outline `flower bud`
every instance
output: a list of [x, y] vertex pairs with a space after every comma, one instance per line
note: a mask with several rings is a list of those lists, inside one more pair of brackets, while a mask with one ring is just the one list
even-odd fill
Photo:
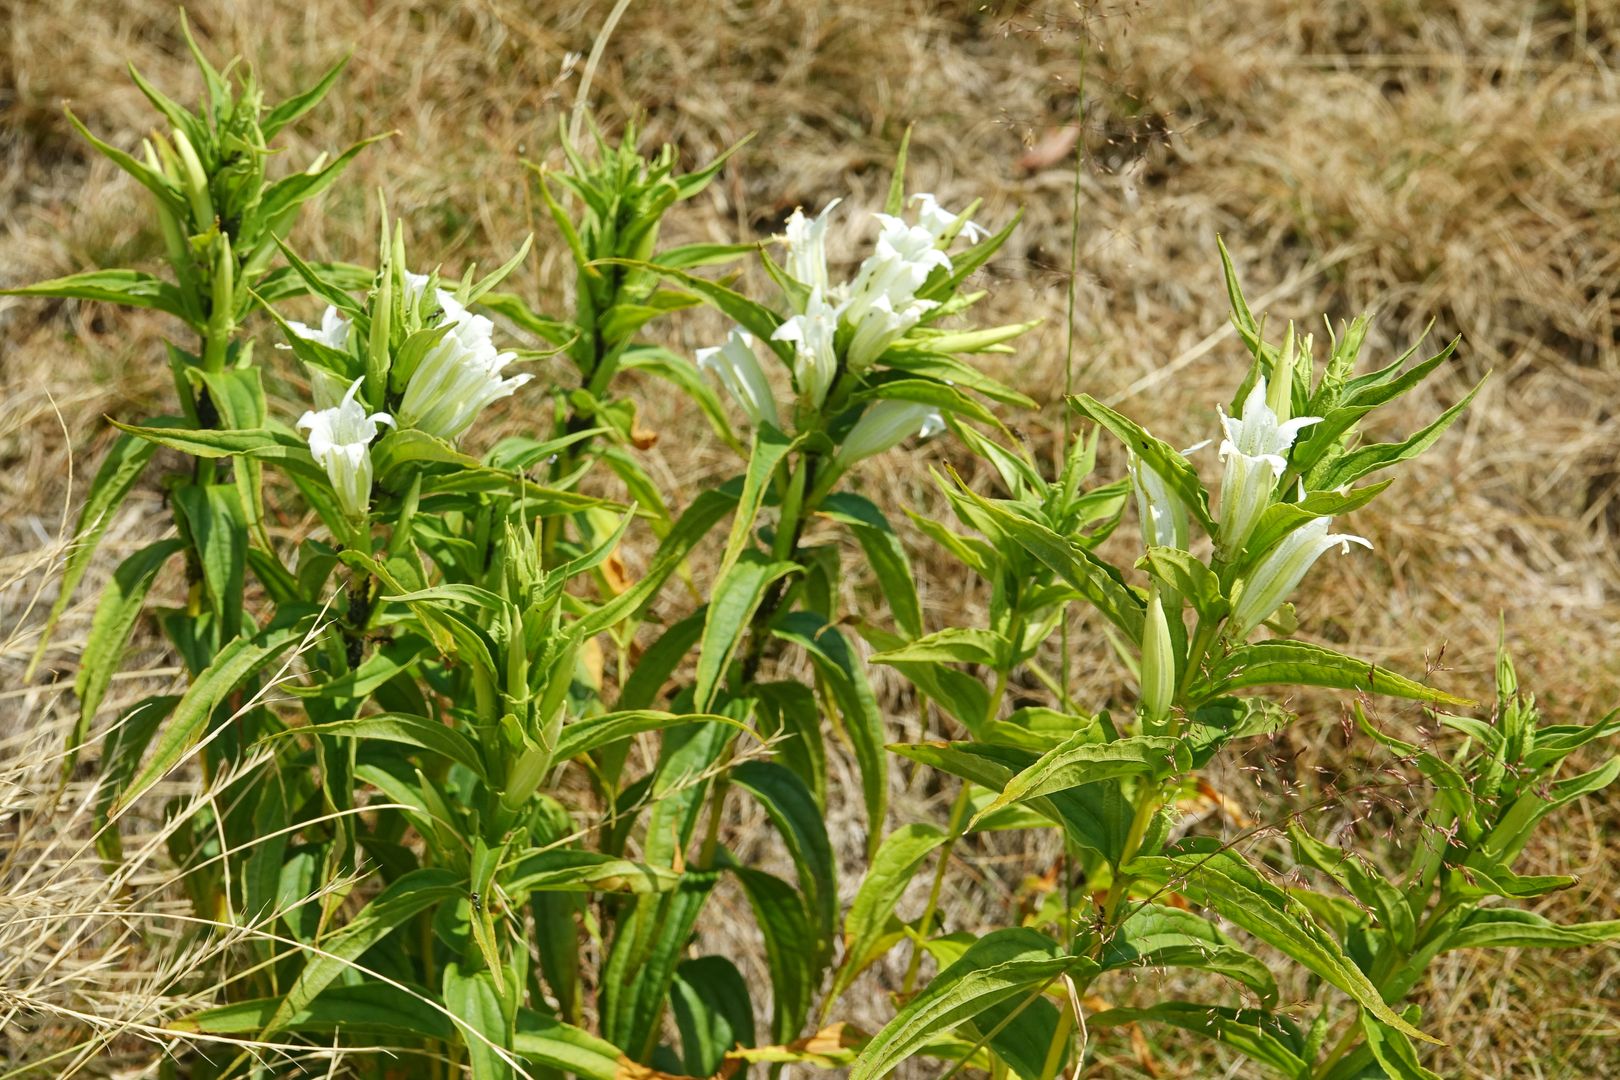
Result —
[[1150, 732], [1162, 730], [1169, 719], [1176, 683], [1176, 659], [1168, 620], [1156, 586], [1151, 590], [1144, 621], [1140, 678], [1143, 730]]

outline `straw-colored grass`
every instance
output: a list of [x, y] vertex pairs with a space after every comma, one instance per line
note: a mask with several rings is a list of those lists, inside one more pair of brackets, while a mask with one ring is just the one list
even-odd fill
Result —
[[[1620, 359], [1615, 283], [1620, 242], [1620, 11], [1612, 0], [1401, 2], [922, 3], [891, 0], [634, 1], [606, 46], [592, 100], [608, 129], [632, 114], [694, 164], [757, 132], [718, 184], [670, 223], [669, 242], [766, 237], [796, 204], [876, 207], [900, 133], [914, 122], [912, 182], [952, 206], [982, 195], [988, 223], [1025, 206], [1026, 222], [981, 279], [996, 317], [1046, 319], [996, 371], [1046, 404], [1014, 424], [1043, 453], [1061, 438], [1078, 88], [1084, 91], [1072, 385], [1126, 410], [1182, 446], [1206, 437], [1245, 360], [1227, 327], [1214, 240], [1222, 234], [1271, 325], [1378, 311], [1369, 353], [1387, 360], [1433, 318], [1432, 344], [1463, 335], [1454, 372], [1392, 410], [1390, 429], [1411, 430], [1490, 370], [1491, 379], [1459, 425], [1353, 525], [1377, 551], [1323, 562], [1298, 605], [1305, 631], [1474, 697], [1487, 697], [1500, 612], [1527, 685], [1563, 720], [1593, 716], [1619, 699]], [[138, 1035], [197, 999], [196, 971], [224, 977], [219, 948], [199, 958], [175, 921], [158, 843], [127, 881], [106, 876], [86, 846], [90, 774], [59, 790], [52, 756], [72, 701], [67, 689], [95, 590], [118, 559], [167, 526], [160, 489], [143, 488], [125, 504], [37, 679], [21, 681], [71, 510], [109, 437], [104, 414], [133, 420], [162, 410], [170, 390], [160, 345], [166, 318], [99, 305], [0, 301], [0, 703], [0, 1048], [18, 1064], [131, 1024], [91, 1068], [155, 1061], [159, 1052]], [[556, 162], [555, 135], [609, 2], [225, 0], [187, 5], [206, 48], [251, 59], [273, 93], [301, 85], [348, 47], [356, 51], [345, 79], [288, 146], [288, 168], [371, 131], [398, 132], [360, 157], [347, 182], [306, 213], [292, 240], [312, 257], [365, 258], [381, 187], [424, 259], [495, 264], [533, 229], [538, 253], [513, 286], [559, 309], [571, 285], [566, 254], [527, 200], [520, 157]], [[170, 0], [2, 0], [0, 17], [0, 284], [21, 283], [102, 264], [151, 264], [161, 245], [143, 215], [143, 193], [72, 134], [61, 100], [112, 143], [132, 147], [153, 118], [122, 68], [127, 59], [160, 86], [196, 91]], [[1423, 1022], [1448, 1043], [1430, 1066], [1453, 1077], [1591, 1077], [1620, 1073], [1620, 969], [1613, 951], [1454, 956], [1439, 964]], [[1301, 725], [1221, 779], [1247, 815], [1266, 821], [1374, 775], [1329, 698], [1305, 698]], [[1534, 872], [1579, 874], [1581, 884], [1541, 905], [1553, 919], [1620, 917], [1613, 837], [1620, 818], [1613, 796], [1583, 804], [1533, 850]], [[965, 846], [945, 915], [954, 929], [993, 924], [1023, 879], [1049, 871], [1051, 850]], [[693, 411], [648, 393], [644, 416], [662, 435], [647, 462], [681, 496], [721, 479], [734, 465]], [[1104, 1041], [1096, 1076], [1240, 1076], [1176, 1039], [1141, 1044]], [[994, 480], [947, 444], [885, 459], [870, 492], [947, 514], [925, 471], [947, 459], [988, 488]], [[974, 619], [983, 599], [920, 540], [913, 545], [931, 625]], [[1082, 626], [1073, 639], [1077, 696], [1101, 705], [1122, 688], [1105, 643]], [[1401, 811], [1350, 794], [1323, 816], [1386, 848], [1401, 840]], [[104, 711], [176, 677], [152, 638]], [[938, 784], [906, 774], [895, 808], [902, 820], [943, 813]], [[724, 325], [700, 313], [659, 331], [680, 351], [716, 340]], [[897, 738], [923, 730], [910, 696], [884, 679]], [[531, 391], [500, 411], [511, 426], [543, 415]], [[152, 808], [130, 844], [136, 851], [163, 826]], [[854, 856], [858, 816], [834, 810]], [[889, 1010], [875, 979], [866, 1026]], [[1421, 718], [1399, 710], [1385, 720], [1409, 728]], [[281, 408], [297, 410], [290, 370]]]

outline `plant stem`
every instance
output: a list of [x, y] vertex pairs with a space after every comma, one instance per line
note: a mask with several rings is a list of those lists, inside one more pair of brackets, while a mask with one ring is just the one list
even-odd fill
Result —
[[951, 810], [948, 836], [941, 848], [927, 903], [918, 921], [918, 939], [913, 942], [913, 948], [902, 982], [901, 996], [909, 995], [914, 987], [924, 948], [921, 941], [926, 937], [937, 909], [952, 851], [965, 825], [970, 801], [971, 784], [963, 781]]

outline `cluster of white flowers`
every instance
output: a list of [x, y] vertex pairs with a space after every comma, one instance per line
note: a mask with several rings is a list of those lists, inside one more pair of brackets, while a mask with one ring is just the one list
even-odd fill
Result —
[[[1215, 541], [1218, 555], [1228, 562], [1239, 559], [1267, 509], [1275, 504], [1277, 484], [1287, 468], [1287, 456], [1302, 429], [1321, 421], [1318, 417], [1287, 418], [1286, 372], [1280, 385], [1269, 388], [1266, 379], [1260, 378], [1245, 399], [1239, 419], [1219, 412], [1225, 436], [1218, 450], [1224, 467]], [[1363, 536], [1330, 533], [1331, 516], [1319, 516], [1294, 529], [1267, 549], [1239, 581], [1226, 632], [1240, 641], [1274, 614], [1321, 556], [1335, 546], [1347, 553], [1351, 544], [1373, 547]], [[1187, 550], [1189, 541], [1189, 511], [1158, 471], [1132, 454], [1128, 466], [1145, 544]], [[1292, 363], [1291, 349], [1286, 345], [1283, 363]]]
[[308, 411], [297, 421], [297, 428], [307, 430], [311, 454], [326, 471], [342, 509], [352, 519], [364, 519], [369, 508], [373, 476], [369, 445], [376, 438], [380, 424], [395, 426], [395, 419], [383, 413], [368, 414], [356, 397], [364, 380], [358, 377], [350, 386], [339, 402], [329, 407]]
[[508, 396], [533, 377], [526, 373], [503, 379], [501, 373], [516, 357], [516, 353], [498, 351], [493, 339], [493, 323], [487, 317], [472, 314], [449, 293], [439, 289], [437, 297], [448, 331], [424, 356], [409, 377], [399, 411], [399, 419], [407, 425], [447, 440], [455, 439], [469, 427], [478, 414], [492, 402]]
[[[516, 353], [499, 351], [494, 343], [494, 325], [488, 318], [471, 313], [451, 292], [438, 288], [434, 296], [442, 315], [443, 336], [427, 351], [410, 374], [397, 413], [397, 422], [449, 441], [459, 437], [489, 403], [508, 396], [533, 377], [527, 373], [503, 379], [501, 372], [516, 358]], [[315, 406], [297, 422], [307, 432], [311, 453], [327, 471], [342, 506], [351, 517], [365, 516], [373, 478], [368, 444], [376, 437], [378, 424], [396, 426], [396, 418], [384, 413], [367, 414], [356, 399], [364, 378], [347, 385], [324, 367], [310, 365], [311, 391]], [[334, 350], [349, 351], [353, 322], [329, 305], [318, 328], [291, 321], [286, 325], [294, 334]], [[406, 304], [419, 305], [431, 276], [404, 272]]]
[[872, 253], [864, 260], [852, 282], [832, 283], [827, 266], [826, 237], [833, 210], [840, 204], [835, 200], [813, 219], [797, 209], [787, 222], [784, 238], [787, 273], [809, 290], [796, 312], [772, 335], [796, 346], [795, 378], [800, 394], [819, 406], [836, 372], [837, 358], [832, 341], [841, 325], [849, 331], [845, 361], [857, 373], [872, 364], [896, 340], [912, 328], [938, 303], [916, 296], [934, 270], [953, 267], [945, 245], [958, 234], [973, 242], [985, 233], [981, 227], [945, 210], [931, 194], [919, 193], [911, 201], [917, 209], [915, 224], [890, 214], [874, 214], [881, 228]]
[[[944, 209], [932, 194], [914, 195], [915, 224], [890, 214], [874, 214], [881, 228], [872, 251], [849, 282], [831, 282], [825, 243], [836, 199], [812, 219], [797, 209], [788, 220], [784, 236], [786, 274], [805, 288], [789, 298], [795, 310], [771, 336], [794, 345], [793, 380], [800, 399], [812, 407], [821, 407], [839, 371], [839, 340], [846, 342], [843, 360], [853, 372], [865, 370], [938, 304], [916, 296], [934, 270], [953, 268], [946, 247], [958, 234], [973, 242], [985, 235], [982, 227]], [[753, 337], [736, 327], [722, 346], [697, 350], [698, 367], [715, 373], [753, 425], [780, 423], [779, 409], [753, 347]], [[943, 418], [935, 407], [905, 402], [881, 402], [867, 409], [845, 440], [837, 457], [841, 467], [889, 448], [913, 433], [928, 437], [943, 429]]]

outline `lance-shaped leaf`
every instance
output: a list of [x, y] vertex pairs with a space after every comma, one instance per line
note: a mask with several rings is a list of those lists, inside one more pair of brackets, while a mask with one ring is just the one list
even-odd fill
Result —
[[1144, 1022], [1162, 1023], [1196, 1033], [1237, 1050], [1252, 1060], [1272, 1068], [1291, 1080], [1303, 1080], [1310, 1075], [1305, 1040], [1292, 1021], [1266, 1010], [1233, 1008], [1184, 1002], [1166, 1002], [1149, 1008], [1113, 1008], [1087, 1016], [1088, 1026], [1106, 1028]]
[[600, 852], [566, 849], [537, 851], [523, 857], [502, 872], [501, 883], [507, 891], [518, 896], [537, 891], [655, 893], [671, 892], [681, 887], [684, 880], [681, 874], [667, 868], [639, 863]]
[[[1363, 1010], [1359, 1018], [1359, 1023], [1366, 1041], [1365, 1046], [1389, 1080], [1443, 1080], [1439, 1075], [1423, 1067], [1418, 1061], [1417, 1052], [1410, 1039], [1403, 1031], [1384, 1023]], [[1417, 1018], [1418, 1008], [1412, 1005], [1405, 1013], [1414, 1022]]]
[[[156, 450], [154, 443], [124, 433], [119, 435], [99, 467], [75, 526], [73, 546], [68, 551], [61, 574], [57, 596], [41, 632], [40, 640], [25, 677], [31, 679], [33, 671], [46, 651], [54, 629], [67, 607], [116, 511], [131, 490]], [[154, 423], [180, 423], [170, 417]]]
[[1531, 911], [1507, 908], [1486, 908], [1472, 911], [1445, 939], [1445, 949], [1529, 947], [1570, 948], [1620, 941], [1620, 920], [1559, 925]]
[[855, 493], [837, 492], [824, 499], [818, 511], [820, 515], [839, 522], [849, 528], [864, 552], [897, 626], [908, 636], [914, 638], [922, 635], [922, 621], [915, 581], [904, 549], [888, 520], [873, 502]]
[[872, 860], [852, 902], [844, 924], [844, 957], [829, 995], [835, 1001], [875, 958], [876, 947], [886, 936], [896, 905], [926, 858], [948, 838], [944, 831], [930, 824], [916, 823], [903, 826], [884, 838]]
[[1278, 989], [1270, 970], [1258, 959], [1240, 947], [1210, 921], [1193, 912], [1149, 902], [1133, 910], [1105, 945], [1099, 960], [1105, 970], [1133, 966], [1193, 968], [1215, 972], [1251, 988], [1268, 1007], [1276, 1003]]
[[308, 632], [308, 624], [302, 621], [291, 626], [271, 627], [254, 636], [233, 639], [220, 650], [206, 670], [198, 675], [176, 706], [172, 719], [145, 765], [109, 811], [109, 816], [115, 817], [173, 768], [200, 739], [211, 717], [232, 692], [248, 679], [276, 661]]
[[313, 732], [325, 737], [371, 740], [413, 746], [431, 751], [449, 761], [462, 765], [487, 782], [487, 773], [476, 746], [466, 735], [444, 723], [419, 716], [401, 713], [380, 713], [353, 719], [323, 723], [307, 728], [291, 728], [280, 734], [288, 736]]
[[1438, 1041], [1408, 1024], [1385, 1003], [1380, 993], [1306, 909], [1282, 889], [1266, 880], [1236, 852], [1210, 838], [1185, 839], [1170, 855], [1135, 859], [1128, 868], [1131, 872], [1178, 891], [1216, 911], [1257, 938], [1277, 948], [1348, 995], [1372, 1015], [1412, 1037], [1429, 1042]]
[[868, 852], [875, 850], [887, 809], [888, 779], [883, 716], [865, 674], [864, 665], [859, 662], [848, 639], [836, 628], [828, 625], [818, 616], [809, 612], [793, 612], [772, 628], [777, 636], [804, 647], [838, 707], [843, 732], [853, 747], [861, 777], [862, 792], [867, 816]]
[[1129, 776], [1165, 775], [1186, 768], [1189, 763], [1187, 752], [1178, 739], [1160, 736], [1135, 736], [1108, 743], [1098, 743], [1090, 730], [1081, 730], [1010, 779], [999, 796], [979, 812], [975, 821], [1006, 806], [1088, 785]]
[[990, 629], [961, 627], [943, 629], [916, 639], [897, 648], [873, 654], [871, 662], [898, 666], [908, 664], [940, 662], [979, 664], [995, 667], [1005, 664], [1012, 651], [1012, 644], [1002, 635]]
[[1473, 705], [1470, 701], [1408, 679], [1384, 668], [1316, 645], [1294, 640], [1271, 640], [1240, 646], [1232, 650], [1211, 666], [1206, 686], [1199, 692], [1204, 700], [1241, 688], [1268, 685], [1302, 685], [1358, 690], [1421, 701], [1449, 705]]
[[1376, 444], [1359, 448], [1339, 458], [1324, 470], [1317, 470], [1321, 475], [1310, 477], [1312, 487], [1327, 489], [1342, 488], [1377, 470], [1386, 468], [1416, 456], [1432, 446], [1470, 403], [1485, 383], [1483, 379], [1461, 399], [1431, 423], [1400, 442]]
[[150, 274], [130, 269], [104, 269], [84, 272], [13, 288], [0, 289], [0, 295], [37, 296], [92, 300], [163, 311], [190, 322], [183, 295], [174, 285]]
[[782, 316], [728, 287], [685, 272], [675, 267], [623, 259], [604, 259], [590, 265], [619, 265], [650, 271], [677, 283], [691, 292], [696, 294], [741, 326], [778, 355], [784, 363], [792, 363], [792, 347], [790, 343], [776, 340], [772, 336], [782, 322]]
[[943, 970], [886, 1025], [871, 1040], [861, 1052], [849, 1080], [878, 1080], [933, 1038], [1011, 998], [1036, 998], [1064, 974], [1096, 972], [1097, 964], [1086, 957], [1067, 955], [1055, 941], [1028, 927], [996, 930], [975, 942], [960, 959]]
[[707, 611], [695, 677], [694, 704], [698, 709], [707, 710], [713, 705], [727, 666], [747, 635], [747, 628], [772, 583], [801, 569], [796, 563], [785, 561], [773, 561], [763, 552], [751, 549], [740, 556], [715, 584]]
[[322, 939], [319, 953], [312, 953], [299, 975], [263, 1027], [266, 1035], [282, 1029], [360, 958], [363, 953], [418, 913], [447, 900], [462, 897], [465, 892], [465, 881], [450, 869], [434, 867], [411, 871], [392, 882], [343, 926]]
[[1167, 443], [1153, 436], [1134, 422], [1088, 395], [1083, 394], [1068, 399], [1073, 408], [1110, 431], [1162, 478], [1169, 490], [1179, 498], [1207, 532], [1214, 534], [1216, 526], [1208, 506], [1208, 495], [1190, 462]]
[[755, 1045], [756, 1039], [753, 1010], [749, 985], [732, 961], [721, 956], [702, 956], [682, 962], [677, 969], [671, 995], [672, 1010], [681, 1041], [683, 1069], [690, 1075], [707, 1077], [715, 1074], [733, 1047]]
[[[455, 1038], [455, 1027], [445, 1011], [433, 1006], [426, 991], [376, 982], [367, 982], [350, 986], [332, 986], [281, 1023], [280, 1031], [331, 1036], [338, 1031], [370, 1038], [426, 1037], [447, 1040]], [[248, 1000], [199, 1011], [169, 1022], [165, 1027], [178, 1032], [225, 1035], [262, 1032], [282, 1001], [273, 997]]]
[[100, 599], [82, 652], [74, 689], [80, 700], [79, 716], [71, 737], [65, 767], [70, 767], [76, 750], [88, 736], [92, 719], [119, 665], [145, 599], [158, 572], [169, 559], [185, 546], [178, 538], [158, 541], [132, 554], [119, 565]]
[[771, 761], [749, 760], [735, 765], [730, 772], [730, 783], [754, 795], [782, 838], [795, 865], [801, 891], [804, 895], [818, 931], [817, 953], [823, 962], [830, 957], [838, 912], [836, 865], [823, 814], [812, 793], [801, 778], [784, 766]]
[[570, 1073], [582, 1080], [623, 1080], [627, 1076], [633, 1076], [635, 1068], [616, 1046], [580, 1028], [546, 1016], [520, 1010], [513, 1045], [514, 1050], [533, 1065]]

